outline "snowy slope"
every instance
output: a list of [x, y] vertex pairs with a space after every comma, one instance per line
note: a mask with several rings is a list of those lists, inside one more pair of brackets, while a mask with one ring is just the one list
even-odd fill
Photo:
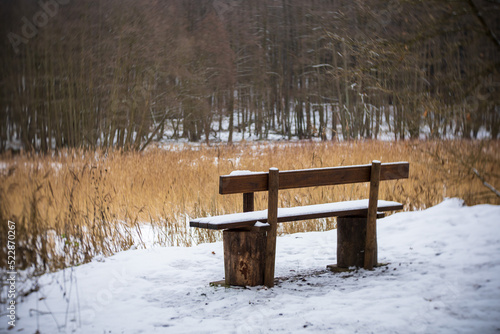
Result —
[[336, 262], [336, 231], [295, 234], [278, 238], [276, 272], [279, 282], [273, 289], [209, 287], [208, 282], [224, 278], [222, 243], [205, 244], [190, 248], [158, 248], [126, 251], [106, 259], [41, 277], [39, 291], [28, 296], [18, 306], [16, 327], [9, 332], [3, 306], [0, 332], [45, 333], [70, 332], [81, 333], [266, 333], [272, 331], [285, 333], [306, 332], [351, 333], [500, 333], [500, 207], [487, 205], [464, 207], [459, 199], [450, 199], [437, 206], [424, 211], [399, 213], [378, 221], [379, 262], [390, 263], [373, 271], [360, 270], [352, 273], [334, 274], [326, 271], [325, 266]]

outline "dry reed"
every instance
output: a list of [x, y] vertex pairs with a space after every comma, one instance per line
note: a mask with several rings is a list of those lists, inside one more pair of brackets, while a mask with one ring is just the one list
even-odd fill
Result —
[[[498, 189], [500, 185], [497, 167], [500, 162], [498, 141], [473, 142], [469, 141], [402, 142], [363, 141], [339, 143], [329, 142], [244, 143], [233, 146], [208, 146], [173, 145], [163, 149], [153, 148], [141, 153], [116, 151], [112, 152], [66, 150], [52, 156], [43, 156], [26, 153], [16, 156], [5, 155], [0, 158], [0, 203], [1, 235], [6, 236], [7, 220], [16, 221], [18, 267], [22, 269], [30, 267], [39, 273], [87, 262], [97, 255], [106, 256], [134, 245], [141, 246], [141, 224], [149, 224], [153, 229], [158, 244], [165, 245], [190, 245], [201, 242], [211, 242], [220, 239], [221, 233], [188, 228], [189, 218], [242, 211], [241, 195], [218, 195], [218, 176], [237, 170], [266, 171], [271, 167], [277, 167], [281, 170], [359, 164], [364, 164], [376, 159], [383, 162], [410, 161], [410, 179], [383, 182], [380, 189], [380, 198], [405, 203], [405, 210], [424, 209], [440, 202], [446, 197], [461, 197], [470, 205], [481, 203], [500, 204], [499, 198], [486, 188], [470, 169], [475, 167], [488, 182]], [[308, 188], [280, 192], [280, 206], [293, 206], [363, 198], [368, 194], [368, 184], [355, 184], [343, 186]], [[281, 224], [280, 234], [335, 228], [335, 219], [324, 219], [311, 222], [300, 222]], [[0, 267], [6, 268], [5, 239], [0, 240]], [[256, 195], [256, 210], [266, 208], [266, 193]]]

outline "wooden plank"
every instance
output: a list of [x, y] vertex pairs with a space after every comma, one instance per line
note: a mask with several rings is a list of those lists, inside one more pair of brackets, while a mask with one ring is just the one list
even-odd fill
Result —
[[381, 165], [380, 161], [372, 161], [371, 174], [368, 211], [366, 230], [366, 238], [364, 260], [364, 268], [367, 270], [372, 270], [375, 263], [377, 263], [376, 254], [377, 243], [376, 230], [377, 205], [378, 201], [378, 196], [381, 172]]
[[[367, 216], [368, 208], [368, 203], [365, 207], [361, 207], [357, 204], [355, 208], [350, 208], [348, 207], [340, 209], [324, 210], [315, 210], [316, 205], [305, 206], [299, 207], [295, 207], [294, 210], [306, 212], [301, 214], [288, 214], [285, 209], [281, 209], [277, 219], [278, 223], [333, 217], [354, 216]], [[266, 210], [255, 212], [259, 215], [251, 214], [252, 215], [238, 214], [238, 218], [230, 220], [226, 223], [211, 224], [210, 220], [216, 220], [219, 216], [195, 219], [190, 221], [190, 226], [218, 230], [230, 228], [233, 229], [238, 228], [251, 227], [258, 221], [266, 224], [268, 218]], [[387, 211], [403, 210], [403, 204], [395, 202], [388, 202], [391, 204], [379, 205], [378, 206], [377, 210], [382, 212]], [[200, 220], [206, 221], [200, 225]]]
[[229, 228], [229, 230], [249, 231], [258, 232], [270, 231], [270, 226], [266, 224], [266, 225], [255, 226], [255, 225], [241, 227], [235, 228]]
[[264, 231], [257, 232], [236, 230], [224, 230], [223, 235], [224, 258], [225, 278], [225, 284], [233, 286], [251, 286], [262, 285], [264, 282], [264, 272], [266, 241], [267, 239]]
[[[346, 184], [362, 182], [370, 182], [370, 177], [371, 165], [361, 165], [359, 166], [350, 166], [327, 168], [312, 169], [285, 171], [280, 172], [280, 176], [279, 189], [287, 189], [307, 187]], [[268, 173], [254, 173], [245, 175], [228, 175], [220, 176], [219, 192], [221, 194], [248, 193], [268, 190]], [[408, 178], [409, 174], [409, 162], [397, 162], [395, 163], [385, 163], [381, 165], [380, 181]]]
[[369, 179], [369, 166], [353, 166], [349, 167], [339, 167], [324, 169], [313, 169], [309, 170], [287, 171], [281, 173], [280, 178], [282, 189], [288, 189], [315, 186], [321, 186], [341, 184], [347, 184], [361, 182], [367, 182]]
[[219, 189], [219, 193], [222, 194], [249, 193], [259, 191], [268, 191], [268, 173], [263, 172], [261, 173], [254, 173], [246, 175], [226, 175], [220, 176]]
[[276, 244], [278, 216], [278, 201], [279, 179], [279, 171], [276, 167], [269, 170], [269, 180], [268, 203], [268, 217], [267, 222], [270, 226], [270, 229], [267, 233], [265, 264], [264, 277], [264, 284], [268, 287], [274, 287], [275, 258], [276, 252]]
[[366, 243], [366, 237], [367, 217], [339, 217], [337, 220], [337, 268], [343, 268], [356, 267], [360, 268], [364, 266]]
[[249, 212], [254, 211], [254, 194], [253, 192], [251, 193], [244, 193], [243, 196], [243, 212]]

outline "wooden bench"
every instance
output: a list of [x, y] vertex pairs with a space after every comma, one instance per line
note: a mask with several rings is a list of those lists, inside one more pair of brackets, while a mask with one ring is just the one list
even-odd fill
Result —
[[[228, 285], [251, 286], [263, 284], [271, 288], [274, 284], [274, 276], [277, 223], [332, 217], [337, 217], [337, 267], [346, 268], [354, 266], [372, 269], [377, 263], [376, 218], [383, 216], [383, 212], [403, 209], [403, 204], [395, 202], [378, 200], [379, 181], [409, 178], [409, 162], [386, 163], [382, 164], [378, 161], [373, 161], [371, 165], [366, 165], [326, 168], [284, 171], [272, 168], [267, 172], [252, 172], [241, 174], [220, 176], [219, 191], [220, 195], [243, 193], [243, 213], [229, 214], [195, 219], [190, 221], [190, 227], [223, 230], [225, 279], [224, 283]], [[356, 183], [370, 181], [370, 191], [368, 199], [285, 208], [278, 208], [278, 190]], [[268, 210], [254, 211], [254, 192], [268, 191]]]

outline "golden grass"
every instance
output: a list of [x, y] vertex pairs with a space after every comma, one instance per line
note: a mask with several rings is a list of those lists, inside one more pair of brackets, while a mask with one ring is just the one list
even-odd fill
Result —
[[[405, 210], [424, 209], [440, 202], [446, 197], [461, 197], [469, 205], [484, 203], [500, 204], [500, 198], [487, 189], [470, 169], [475, 167], [489, 183], [499, 190], [498, 166], [500, 161], [498, 141], [473, 142], [469, 141], [399, 142], [364, 141], [360, 142], [333, 143], [300, 142], [296, 143], [253, 143], [214, 147], [173, 145], [166, 149], [154, 148], [142, 153], [117, 151], [105, 153], [68, 150], [53, 156], [26, 154], [15, 156], [4, 155], [0, 159], [0, 211], [2, 244], [6, 242], [7, 219], [16, 222], [18, 268], [34, 267], [41, 272], [86, 262], [98, 254], [109, 255], [132, 246], [142, 224], [147, 223], [152, 227], [161, 245], [190, 245], [200, 242], [209, 242], [220, 239], [221, 233], [189, 228], [188, 223], [189, 218], [242, 211], [241, 195], [218, 195], [218, 176], [228, 174], [233, 170], [267, 171], [271, 167], [277, 167], [281, 170], [358, 164], [365, 164], [375, 159], [385, 162], [410, 161], [410, 180], [381, 182], [380, 198], [405, 203]], [[293, 206], [363, 198], [368, 196], [368, 183], [343, 186], [308, 188], [280, 192], [280, 206]], [[282, 234], [335, 228], [335, 219], [325, 219], [312, 222], [283, 223], [279, 230]], [[256, 210], [265, 209], [267, 201], [265, 192], [256, 195]], [[6, 247], [2, 246], [0, 253], [0, 267], [6, 268]]]

